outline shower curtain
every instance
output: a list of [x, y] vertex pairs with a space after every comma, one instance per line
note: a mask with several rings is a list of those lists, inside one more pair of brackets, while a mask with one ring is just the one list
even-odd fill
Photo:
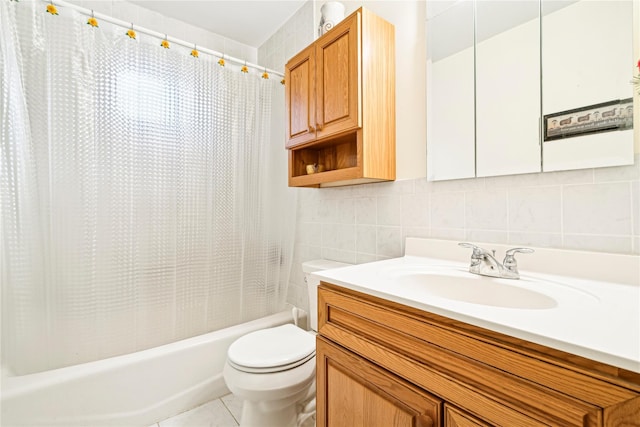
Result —
[[281, 110], [283, 88], [278, 81], [218, 65], [217, 58], [208, 55], [190, 56], [190, 49], [160, 47], [160, 41], [149, 36], [127, 37], [127, 29], [106, 23], [93, 28], [82, 14], [67, 8], [54, 15], [46, 12], [46, 3], [0, 0], [0, 66], [2, 74], [0, 97], [1, 280], [2, 328], [2, 364], [19, 375], [137, 351], [260, 317], [284, 308], [290, 271], [295, 219], [295, 197], [286, 186], [286, 162], [280, 140], [270, 142], [281, 126], [272, 127], [272, 121], [282, 122], [282, 116], [272, 116], [272, 104]]

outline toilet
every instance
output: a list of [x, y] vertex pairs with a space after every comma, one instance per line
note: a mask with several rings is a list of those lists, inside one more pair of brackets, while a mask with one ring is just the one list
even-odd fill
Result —
[[316, 369], [315, 350], [315, 331], [317, 331], [317, 288], [320, 281], [310, 278], [311, 272], [347, 266], [348, 264], [325, 260], [315, 260], [302, 263], [302, 267], [309, 294], [309, 316], [311, 331], [306, 331], [297, 326], [290, 324], [255, 331], [243, 336], [232, 343], [229, 348], [223, 374], [227, 386], [233, 394], [243, 399], [242, 413], [240, 423], [240, 427], [294, 427], [315, 412], [315, 373]]

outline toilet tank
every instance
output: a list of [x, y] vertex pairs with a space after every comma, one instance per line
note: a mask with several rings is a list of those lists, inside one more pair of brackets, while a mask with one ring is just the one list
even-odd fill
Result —
[[320, 281], [310, 276], [313, 272], [349, 266], [353, 264], [350, 264], [328, 260], [324, 260], [315, 260], [303, 262], [302, 267], [304, 275], [304, 279], [307, 286], [309, 302], [309, 312], [310, 326], [312, 330], [317, 331], [318, 327], [317, 286], [318, 288]]

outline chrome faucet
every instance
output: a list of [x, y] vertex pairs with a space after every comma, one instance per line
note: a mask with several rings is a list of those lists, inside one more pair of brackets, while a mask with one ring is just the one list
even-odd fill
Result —
[[517, 267], [517, 262], [515, 258], [515, 253], [531, 253], [535, 250], [528, 248], [514, 248], [506, 251], [505, 257], [502, 264], [495, 257], [495, 250], [492, 250], [492, 253], [482, 248], [471, 243], [459, 243], [459, 246], [470, 248], [473, 250], [470, 261], [469, 272], [476, 274], [494, 277], [512, 279], [519, 279], [519, 273]]

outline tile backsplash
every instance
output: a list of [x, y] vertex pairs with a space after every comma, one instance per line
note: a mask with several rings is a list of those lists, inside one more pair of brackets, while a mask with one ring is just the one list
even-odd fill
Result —
[[299, 266], [305, 260], [323, 258], [352, 263], [361, 263], [403, 255], [405, 237], [427, 237], [476, 242], [490, 242], [516, 245], [574, 249], [631, 254], [640, 254], [640, 155], [636, 154], [634, 165], [629, 166], [436, 182], [428, 182], [425, 178], [356, 186], [320, 189], [298, 189], [298, 208], [294, 263], [289, 292], [289, 302], [301, 307], [307, 307], [303, 276]]

